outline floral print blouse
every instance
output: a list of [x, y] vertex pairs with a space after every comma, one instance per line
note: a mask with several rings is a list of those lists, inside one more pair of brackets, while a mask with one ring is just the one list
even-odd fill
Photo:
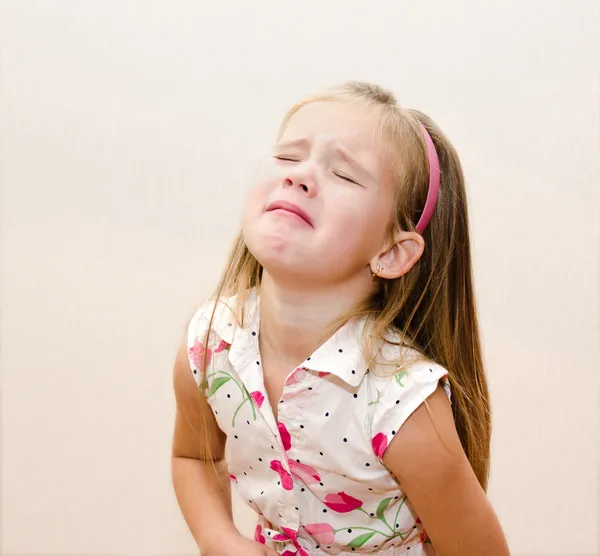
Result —
[[[190, 366], [199, 387], [204, 388], [219, 426], [227, 436], [227, 460], [231, 480], [241, 497], [259, 515], [254, 538], [285, 556], [322, 556], [334, 554], [435, 555], [426, 532], [398, 482], [381, 461], [387, 447], [405, 420], [436, 388], [441, 378], [448, 395], [447, 370], [435, 364], [417, 363], [386, 378], [377, 377], [366, 367], [361, 349], [361, 339], [364, 323], [356, 322], [346, 324], [299, 366], [291, 370], [278, 403], [278, 414], [274, 415], [265, 390], [258, 341], [260, 303], [254, 290], [247, 301], [245, 327], [238, 326], [233, 311], [235, 300], [231, 299], [218, 304], [207, 347], [205, 340], [214, 302], [205, 304], [192, 317], [188, 331], [188, 342]], [[201, 370], [206, 349], [208, 363], [206, 373]], [[384, 349], [401, 349], [387, 344]]]

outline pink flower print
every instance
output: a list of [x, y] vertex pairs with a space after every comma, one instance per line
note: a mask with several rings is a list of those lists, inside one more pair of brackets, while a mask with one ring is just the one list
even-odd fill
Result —
[[282, 533], [278, 533], [273, 536], [273, 540], [280, 542], [285, 542], [292, 541], [293, 544], [297, 552], [292, 552], [291, 550], [287, 550], [280, 556], [299, 556], [310, 556], [310, 554], [299, 545], [297, 541], [297, 532], [291, 528], [282, 527]]
[[379, 432], [381, 433], [376, 434], [372, 439], [372, 448], [374, 453], [378, 458], [382, 458], [387, 448], [388, 442], [387, 436], [383, 433]]
[[280, 477], [282, 487], [286, 490], [292, 490], [293, 486], [292, 476], [285, 470], [282, 464], [279, 460], [272, 460], [270, 463], [270, 468], [278, 473]]
[[229, 474], [230, 479], [234, 481], [237, 481], [237, 477], [235, 475], [231, 474]]
[[297, 383], [302, 381], [305, 374], [306, 369], [303, 367], [298, 367], [292, 372], [285, 382], [285, 386], [289, 386]]
[[210, 365], [213, 353], [218, 353], [230, 348], [230, 344], [220, 338], [216, 348], [212, 349], [206, 349], [204, 345], [196, 338], [193, 346], [189, 348], [189, 355], [195, 366], [199, 369], [203, 367], [204, 362], [205, 352], [209, 352], [206, 355], [206, 366]]
[[284, 424], [280, 422], [279, 424], [278, 422], [278, 428], [283, 446], [285, 451], [286, 451], [290, 450], [291, 446], [291, 437], [289, 432]]
[[264, 395], [259, 391], [254, 391], [250, 393], [250, 395], [256, 406], [259, 408], [261, 407], [263, 402], [264, 402]]
[[363, 502], [343, 492], [339, 492], [336, 494], [332, 493], [325, 496], [325, 505], [332, 510], [339, 513], [347, 513], [362, 507]]
[[[420, 534], [420, 542], [424, 544], [427, 543], [431, 543], [431, 542], [427, 533], [425, 529], [422, 529], [422, 530]], [[415, 524], [418, 525], [418, 524], [422, 524], [421, 519], [417, 517]]]
[[282, 526], [282, 530], [287, 536], [287, 537], [295, 541], [297, 538], [297, 532], [294, 530], [289, 528], [283, 527]]
[[[190, 358], [195, 366], [199, 369], [201, 369], [204, 363], [204, 358], [206, 350], [203, 344], [196, 339], [193, 346], [189, 348], [189, 354]], [[212, 356], [212, 352], [209, 348], [206, 358], [206, 367], [210, 364]]]
[[282, 554], [291, 554], [295, 556], [311, 556], [297, 543], [297, 532], [291, 528], [282, 527], [282, 533], [278, 533], [272, 537], [274, 541], [280, 542], [284, 542], [291, 541], [296, 549], [295, 553], [287, 550]]
[[278, 533], [273, 536], [273, 540], [280, 542], [285, 542], [289, 540], [296, 541], [297, 539], [297, 532], [290, 528], [282, 527], [282, 533]]
[[255, 530], [254, 537], [255, 541], [259, 543], [263, 544], [267, 543], [265, 538], [262, 534], [262, 527], [259, 523], [259, 525], [257, 525]]
[[314, 523], [312, 524], [308, 524], [304, 526], [305, 530], [310, 534], [317, 543], [324, 545], [332, 545], [335, 541], [335, 536], [334, 531], [332, 526], [326, 523]]
[[213, 350], [215, 354], [223, 351], [229, 348], [230, 346], [230, 344], [226, 342], [227, 341], [221, 339], [220, 342], [217, 347]]
[[293, 476], [306, 484], [312, 484], [320, 482], [320, 478], [317, 471], [313, 468], [305, 464], [298, 462], [294, 460], [290, 460], [289, 463], [290, 470]]

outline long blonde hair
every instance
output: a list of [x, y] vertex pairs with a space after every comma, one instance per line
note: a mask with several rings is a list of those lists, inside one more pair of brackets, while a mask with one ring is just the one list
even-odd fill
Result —
[[[426, 128], [434, 143], [440, 161], [441, 183], [438, 202], [432, 219], [423, 234], [426, 247], [420, 259], [408, 273], [394, 280], [378, 280], [374, 291], [344, 319], [365, 317], [371, 326], [371, 339], [378, 343], [385, 342], [390, 329], [400, 332], [423, 357], [447, 368], [452, 391], [454, 420], [465, 453], [482, 487], [486, 489], [488, 480], [491, 427], [491, 419], [488, 389], [484, 372], [473, 284], [466, 190], [460, 161], [453, 146], [431, 119], [419, 111], [406, 109], [398, 104], [393, 94], [376, 85], [363, 82], [349, 82], [306, 98], [291, 108], [283, 120], [280, 133], [294, 114], [302, 107], [311, 102], [361, 102], [372, 108], [374, 130], [382, 134], [394, 162], [391, 169], [397, 185], [394, 216], [389, 225], [389, 235], [396, 229], [414, 231], [427, 195], [429, 179], [428, 159], [421, 124]], [[260, 286], [263, 268], [249, 250], [241, 232], [233, 247], [229, 260], [214, 294], [213, 299], [236, 296], [238, 308], [243, 308], [249, 291]], [[205, 460], [212, 460], [206, 431], [200, 430]], [[238, 318], [243, 327], [244, 316], [241, 311]], [[214, 310], [210, 320], [209, 331], [214, 315]]]

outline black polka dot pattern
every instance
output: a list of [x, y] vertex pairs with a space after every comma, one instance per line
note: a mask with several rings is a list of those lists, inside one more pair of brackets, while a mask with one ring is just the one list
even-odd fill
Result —
[[[229, 376], [229, 384], [217, 383], [222, 390], [212, 399], [220, 414], [218, 421], [230, 440], [233, 457], [243, 456], [244, 462], [236, 461], [230, 478], [241, 487], [246, 487], [245, 477], [252, 478], [257, 488], [244, 492], [249, 504], [259, 511], [279, 497], [282, 502], [279, 511], [282, 522], [274, 524], [276, 528], [300, 517], [298, 504], [303, 503], [302, 521], [313, 522], [326, 521], [338, 512], [334, 503], [322, 503], [315, 508], [313, 504], [342, 491], [349, 497], [355, 497], [363, 502], [362, 518], [340, 522], [341, 534], [332, 545], [344, 545], [371, 527], [378, 528], [382, 511], [389, 529], [412, 532], [414, 520], [406, 524], [406, 514], [401, 512], [395, 519], [397, 507], [404, 512], [402, 504], [389, 501], [401, 499], [382, 478], [386, 471], [381, 456], [398, 430], [389, 427], [400, 427], [407, 399], [410, 404], [412, 383], [407, 379], [403, 384], [395, 379], [390, 384], [381, 382], [384, 377], [363, 376], [367, 371], [354, 357], [353, 345], [340, 342], [329, 346], [329, 351], [319, 351], [314, 362], [310, 364], [312, 356], [305, 359], [304, 373], [299, 373], [296, 380], [285, 384], [279, 400], [269, 400], [259, 371], [253, 374], [251, 370], [263, 364], [258, 349], [258, 327], [254, 323], [243, 338], [253, 348], [243, 360], [248, 375], [223, 367], [223, 374]], [[344, 546], [343, 550], [349, 553], [376, 551], [395, 539], [404, 551], [409, 548], [400, 539], [374, 538], [365, 540], [362, 547]], [[264, 415], [275, 405], [275, 429]], [[431, 382], [427, 367], [423, 365], [419, 379]], [[195, 375], [203, 376], [200, 367], [192, 367]], [[401, 495], [401, 488], [397, 483], [391, 486]], [[318, 518], [318, 507], [322, 508], [323, 517]], [[260, 463], [255, 470], [248, 462]], [[316, 471], [310, 479], [310, 467]], [[233, 353], [237, 355], [239, 351], [237, 344]], [[229, 426], [235, 411], [235, 422]], [[327, 458], [321, 449], [328, 449]], [[323, 544], [321, 550], [331, 550]], [[438, 373], [437, 367], [429, 371]]]

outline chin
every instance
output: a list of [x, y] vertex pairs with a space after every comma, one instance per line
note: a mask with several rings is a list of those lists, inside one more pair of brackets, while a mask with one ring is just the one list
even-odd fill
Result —
[[279, 234], [268, 233], [268, 234], [246, 231], [244, 234], [244, 240], [247, 247], [250, 252], [267, 272], [273, 276], [301, 276], [305, 274], [310, 265], [306, 259], [305, 255], [296, 243]]
[[301, 266], [301, 259], [289, 241], [279, 236], [271, 236], [257, 238], [249, 237], [245, 237], [246, 244], [249, 250], [262, 266], [268, 269], [271, 267], [278, 267]]

